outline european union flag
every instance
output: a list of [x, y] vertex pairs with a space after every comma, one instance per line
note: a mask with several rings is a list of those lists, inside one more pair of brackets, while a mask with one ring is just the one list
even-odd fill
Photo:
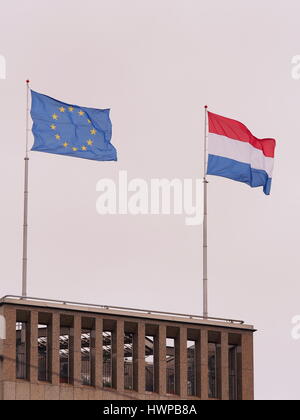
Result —
[[111, 110], [107, 109], [102, 110], [91, 108], [81, 107], [64, 103], [42, 94], [32, 91], [32, 103], [31, 114], [33, 121], [33, 126], [32, 130], [34, 137], [34, 144], [31, 150], [101, 161], [117, 161], [117, 152], [113, 145], [110, 143], [112, 134], [112, 126], [109, 114]]

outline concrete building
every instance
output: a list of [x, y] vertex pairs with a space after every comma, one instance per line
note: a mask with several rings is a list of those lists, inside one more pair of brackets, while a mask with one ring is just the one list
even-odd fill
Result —
[[252, 400], [254, 396], [253, 373], [253, 327], [240, 321], [217, 319], [206, 319], [196, 316], [92, 305], [11, 296], [0, 299], [0, 400], [18, 400], [22, 399], [41, 400], [76, 400], [80, 399], [103, 400], [189, 400]]

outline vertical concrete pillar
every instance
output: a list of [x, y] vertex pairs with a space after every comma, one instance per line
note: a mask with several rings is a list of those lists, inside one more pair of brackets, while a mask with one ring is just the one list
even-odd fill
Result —
[[252, 333], [243, 333], [241, 337], [242, 357], [242, 388], [241, 392], [242, 400], [254, 400], [254, 368], [253, 345], [253, 337]]
[[134, 335], [133, 348], [133, 382], [134, 390], [141, 394], [145, 394], [145, 324], [142, 322], [138, 322], [136, 331]]
[[197, 395], [200, 396], [201, 400], [208, 400], [208, 331], [203, 329], [200, 332], [200, 343], [197, 343], [196, 349], [197, 367]]
[[0, 356], [2, 356], [2, 371], [1, 380], [13, 382], [16, 378], [16, 309], [12, 307], [6, 306], [3, 314], [5, 319], [6, 327], [6, 336], [5, 340], [0, 340]]
[[161, 395], [166, 395], [166, 325], [159, 325], [157, 329], [157, 333], [155, 337], [154, 348], [154, 371], [155, 391]]
[[178, 334], [175, 341], [175, 378], [176, 394], [185, 399], [187, 395], [187, 372], [188, 368], [187, 355], [187, 327], [180, 327]]
[[219, 398], [222, 400], [229, 400], [229, 372], [228, 349], [228, 333], [226, 332], [222, 332], [221, 335], [220, 358], [220, 367], [219, 369], [220, 381]]
[[50, 370], [50, 374], [49, 378], [51, 383], [57, 386], [60, 382], [60, 360], [59, 355], [60, 345], [59, 341], [60, 335], [60, 317], [59, 313], [53, 313], [50, 327], [49, 342], [49, 352]]
[[81, 386], [81, 316], [76, 314], [73, 320], [73, 328], [71, 328], [70, 347], [70, 375], [71, 383], [75, 386]]
[[28, 334], [27, 341], [29, 344], [29, 379], [32, 384], [37, 383], [38, 379], [38, 312], [32, 310], [30, 313], [30, 325], [28, 330]]
[[115, 330], [113, 332], [113, 339], [112, 348], [113, 352], [112, 361], [112, 370], [113, 388], [122, 393], [124, 389], [124, 321], [119, 319], [116, 322]]
[[94, 329], [92, 332], [92, 384], [98, 389], [102, 388], [103, 384], [103, 321], [99, 317], [95, 319]]

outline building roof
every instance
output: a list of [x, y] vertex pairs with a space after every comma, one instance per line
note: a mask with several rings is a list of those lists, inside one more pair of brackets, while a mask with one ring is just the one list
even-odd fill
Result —
[[215, 327], [224, 327], [234, 329], [238, 329], [254, 331], [253, 325], [245, 324], [244, 321], [231, 319], [210, 317], [205, 319], [200, 315], [196, 315], [176, 313], [151, 310], [143, 309], [129, 308], [113, 306], [64, 301], [50, 299], [31, 297], [25, 297], [9, 295], [0, 299], [0, 306], [6, 304], [15, 305], [19, 305], [23, 307], [34, 307], [42, 309], [55, 309], [63, 311], [78, 311], [86, 313], [95, 314], [118, 316], [143, 319], [173, 322], [177, 322], [190, 324], [203, 325]]

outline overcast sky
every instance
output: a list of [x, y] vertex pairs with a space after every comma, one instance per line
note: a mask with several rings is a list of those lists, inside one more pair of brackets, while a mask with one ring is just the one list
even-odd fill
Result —
[[0, 134], [2, 162], [0, 166], [1, 211], [0, 226], [1, 275], [0, 295], [21, 293], [23, 178], [26, 102], [24, 81], [29, 77], [33, 89], [69, 103], [99, 108], [110, 108], [113, 125], [113, 144], [118, 148], [119, 162], [97, 162], [32, 152], [30, 158], [29, 251], [29, 295], [34, 296], [179, 312], [202, 313], [202, 249], [201, 227], [185, 226], [184, 216], [99, 216], [96, 211], [96, 184], [101, 177], [117, 180], [119, 170], [127, 170], [129, 178], [201, 178], [203, 167], [203, 105], [208, 104], [211, 111], [244, 122], [256, 137], [275, 137], [277, 145], [271, 197], [265, 197], [261, 189], [252, 189], [243, 184], [210, 176], [209, 193], [209, 312], [211, 316], [241, 318], [257, 327], [255, 346], [256, 399], [295, 399], [300, 397], [300, 342], [291, 339], [292, 317], [300, 313], [299, 250], [299, 222], [300, 206], [298, 158], [300, 154], [300, 82], [291, 77], [291, 58], [300, 53], [299, 30], [300, 4], [298, 0], [253, 0], [249, 2], [237, 0], [94, 0], [8, 1], [0, 0], [0, 54], [7, 59], [7, 80], [0, 80]]

